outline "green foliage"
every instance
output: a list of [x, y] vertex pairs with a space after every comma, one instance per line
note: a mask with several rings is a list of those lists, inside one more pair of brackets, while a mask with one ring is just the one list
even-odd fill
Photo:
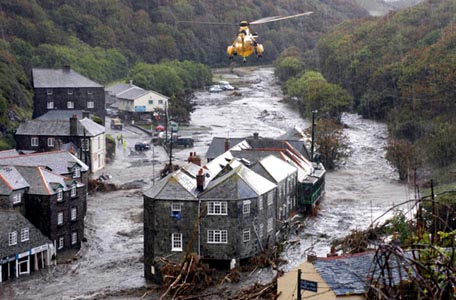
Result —
[[316, 123], [315, 135], [316, 147], [316, 152], [320, 154], [320, 159], [326, 169], [333, 169], [337, 166], [337, 162], [343, 158], [347, 156], [347, 151], [349, 147], [347, 138], [343, 132], [343, 126], [330, 119], [319, 119]]
[[456, 83], [456, 27], [454, 20], [456, 0], [445, 0], [436, 2], [425, 2], [411, 8], [392, 13], [384, 17], [344, 22], [320, 39], [317, 47], [321, 65], [321, 72], [328, 81], [339, 84], [353, 95], [357, 110], [365, 117], [387, 120], [391, 135], [399, 139], [406, 139], [426, 150], [428, 161], [440, 167], [446, 167], [454, 162], [455, 150], [454, 140], [448, 137], [453, 135], [456, 122], [456, 91], [454, 87]]
[[311, 112], [317, 110], [320, 116], [333, 119], [339, 122], [341, 117], [342, 112], [350, 110], [353, 102], [352, 96], [345, 90], [338, 85], [327, 82], [320, 73], [313, 71], [307, 71], [299, 77], [290, 78], [284, 85], [284, 91], [288, 96], [297, 98], [300, 111], [304, 115], [309, 116]]
[[183, 95], [186, 90], [201, 88], [212, 82], [212, 74], [209, 68], [201, 64], [188, 61], [181, 62], [177, 61], [167, 61], [155, 65], [140, 63], [134, 66], [130, 71], [129, 78], [133, 80], [140, 86], [146, 89], [154, 90], [168, 96], [175, 95]]
[[396, 168], [399, 175], [399, 180], [404, 180], [408, 178], [410, 174], [414, 169], [418, 167], [420, 162], [418, 161], [419, 157], [415, 146], [407, 140], [401, 139], [388, 139], [388, 143], [386, 147], [387, 152], [385, 157], [389, 164]]
[[300, 58], [292, 56], [287, 56], [289, 57], [285, 57], [274, 63], [274, 68], [275, 66], [274, 72], [275, 76], [281, 81], [284, 82], [291, 78], [296, 76], [301, 72], [304, 70], [304, 63]]

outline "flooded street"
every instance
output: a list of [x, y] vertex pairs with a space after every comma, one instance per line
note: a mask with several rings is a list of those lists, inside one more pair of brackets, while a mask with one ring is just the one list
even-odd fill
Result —
[[[87, 241], [83, 247], [80, 259], [0, 285], [0, 299], [138, 299], [142, 294], [146, 285], [143, 274], [142, 191], [151, 186], [153, 174], [158, 172], [168, 158], [161, 147], [137, 155], [130, 151], [136, 141], [148, 139], [147, 134], [128, 126], [122, 132], [128, 143], [127, 149], [117, 146], [117, 159], [103, 171], [112, 176], [111, 181], [118, 185], [132, 182], [137, 188], [89, 196], [85, 235]], [[358, 115], [348, 114], [342, 118], [347, 127], [346, 132], [352, 147], [352, 154], [338, 170], [327, 173], [326, 192], [318, 217], [306, 220], [306, 228], [299, 234], [302, 242], [287, 249], [283, 255], [289, 262], [285, 269], [295, 266], [306, 259], [303, 253], [313, 244], [315, 253], [326, 256], [331, 240], [344, 235], [352, 229], [367, 227], [371, 221], [388, 209], [394, 203], [398, 203], [410, 198], [405, 185], [398, 183], [396, 175], [385, 161], [383, 148], [386, 142], [387, 130], [384, 124], [362, 119]], [[182, 135], [192, 135], [195, 140], [195, 147], [191, 149], [179, 149], [173, 153], [178, 164], [188, 157], [190, 151], [204, 156], [213, 137], [239, 137], [250, 136], [255, 132], [266, 137], [277, 137], [296, 126], [307, 129], [310, 120], [303, 120], [297, 112], [283, 103], [280, 88], [275, 84], [272, 68], [264, 68], [238, 75], [230, 74], [225, 77], [237, 88], [237, 95], [229, 95], [233, 92], [211, 93], [204, 91], [196, 93], [196, 106], [190, 126], [184, 129]], [[119, 132], [111, 132], [114, 137]]]

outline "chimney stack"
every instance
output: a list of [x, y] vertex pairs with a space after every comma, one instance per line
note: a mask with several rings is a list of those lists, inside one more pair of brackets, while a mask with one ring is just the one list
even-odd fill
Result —
[[71, 66], [68, 64], [67, 64], [63, 66], [63, 72], [65, 73], [69, 73], [71, 69]]
[[205, 175], [203, 174], [203, 170], [201, 167], [198, 172], [198, 175], [196, 175], [196, 180], [197, 184], [196, 187], [197, 191], [198, 191], [202, 192], [204, 189], [205, 179]]
[[254, 132], [253, 136], [255, 140], [258, 140], [259, 136], [259, 133], [258, 132]]
[[197, 152], [190, 152], [189, 156], [187, 160], [187, 161], [195, 164], [199, 166], [201, 166], [201, 160], [200, 156], [195, 153]]
[[224, 143], [225, 147], [225, 152], [229, 150], [230, 148], [230, 139], [228, 138], [225, 139], [225, 145]]
[[78, 120], [76, 115], [75, 114], [70, 117], [70, 136], [77, 136], [77, 124]]
[[133, 85], [133, 80], [130, 80], [129, 82], [129, 86], [132, 87]]

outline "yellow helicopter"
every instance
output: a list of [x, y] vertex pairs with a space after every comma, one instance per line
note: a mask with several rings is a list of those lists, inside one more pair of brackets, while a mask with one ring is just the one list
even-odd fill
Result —
[[[264, 51], [264, 46], [256, 41], [258, 35], [256, 32], [252, 33], [249, 27], [251, 25], [262, 24], [272, 22], [309, 15], [313, 13], [312, 11], [302, 13], [288, 16], [278, 16], [268, 17], [256, 20], [251, 22], [245, 21], [241, 21], [239, 25], [239, 29], [237, 37], [234, 40], [231, 45], [228, 46], [227, 51], [228, 57], [232, 60], [234, 56], [238, 55], [243, 57], [243, 61], [246, 62], [246, 58], [255, 53], [260, 59], [263, 55]], [[179, 23], [189, 23], [211, 25], [228, 25], [232, 26], [234, 24], [222, 23], [209, 22], [187, 21], [179, 21]]]
[[268, 17], [257, 20], [252, 22], [242, 21], [240, 22], [238, 34], [231, 45], [228, 45], [227, 52], [229, 59], [233, 59], [233, 56], [238, 55], [243, 57], [243, 61], [245, 62], [247, 57], [255, 53], [260, 59], [264, 52], [264, 48], [262, 44], [258, 43], [256, 39], [259, 35], [255, 32], [252, 34], [248, 25], [261, 24], [283, 20], [303, 16], [308, 16], [314, 12], [306, 12], [298, 14], [289, 16], [280, 16]]

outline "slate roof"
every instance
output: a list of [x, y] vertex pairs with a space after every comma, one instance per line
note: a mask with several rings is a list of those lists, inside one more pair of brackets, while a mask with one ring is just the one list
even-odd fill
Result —
[[[180, 169], [170, 174], [161, 180], [143, 194], [150, 198], [156, 199], [171, 200], [186, 200], [188, 201], [195, 200], [197, 196], [196, 185], [196, 174], [187, 171], [186, 168], [191, 170], [194, 169], [188, 165], [195, 165], [192, 163], [188, 163]], [[198, 169], [200, 168], [198, 165]]]
[[116, 97], [120, 99], [130, 100], [134, 100], [144, 95], [149, 93], [150, 92], [139, 87], [133, 87], [123, 92], [116, 94]]
[[[249, 144], [251, 148], [256, 149], [273, 149], [288, 148], [285, 144], [287, 142], [293, 147], [302, 155], [307, 159], [310, 157], [305, 146], [304, 141], [300, 140], [283, 140], [258, 137], [260, 138], [249, 137], [244, 138], [228, 138], [230, 146], [230, 148], [234, 146], [244, 140]], [[227, 138], [221, 137], [214, 137], [206, 153], [206, 157], [210, 160], [216, 157], [225, 152], [225, 142]]]
[[[69, 118], [66, 120], [53, 120], [37, 118], [38, 119], [28, 120], [23, 123], [22, 122], [16, 132], [16, 135], [30, 135], [43, 136], [41, 135], [50, 136], [70, 136], [70, 122]], [[77, 136], [84, 137], [84, 127], [86, 130], [85, 136], [89, 137], [96, 136], [105, 132], [105, 127], [89, 119], [85, 118], [81, 120], [78, 119], [77, 126]]]
[[25, 180], [14, 166], [0, 166], [0, 195], [9, 195], [12, 191], [21, 189], [29, 187], [29, 183]]
[[[297, 173], [297, 168], [291, 165], [283, 160], [276, 157], [272, 155], [270, 155], [260, 160], [257, 166], [261, 166], [267, 172], [269, 176], [271, 176], [276, 183], [282, 182], [284, 180], [294, 173]], [[258, 173], [262, 174], [259, 171]], [[255, 167], [253, 170], [255, 171]]]
[[[370, 251], [351, 255], [322, 258], [317, 258], [317, 260], [312, 263], [317, 271], [334, 292], [338, 296], [356, 294], [362, 294], [366, 292], [368, 279], [372, 277], [372, 274], [376, 279], [378, 275], [378, 267], [375, 269], [377, 273], [373, 274], [374, 268], [374, 264], [373, 260], [375, 255], [375, 251]], [[398, 283], [400, 282], [400, 275], [402, 275], [404, 280], [407, 275], [403, 268], [405, 263], [407, 264], [405, 260], [400, 262], [392, 258], [389, 260], [390, 264], [390, 269], [392, 270], [393, 282]], [[406, 256], [411, 254], [409, 253], [405, 253]]]
[[109, 87], [106, 87], [105, 90], [106, 91], [111, 95], [116, 95], [120, 93], [124, 92], [131, 88], [141, 88], [133, 84], [125, 83], [120, 83]]
[[75, 115], [78, 119], [82, 119], [83, 117], [83, 111], [81, 110], [50, 110], [36, 119], [38, 119], [44, 121], [56, 121], [58, 120], [63, 121], [67, 121], [72, 117]]
[[62, 175], [71, 173], [74, 166], [80, 166], [82, 172], [88, 171], [89, 167], [84, 163], [76, 157], [70, 153], [65, 151], [60, 150], [58, 151], [42, 152], [29, 154], [10, 156], [12, 157], [0, 157], [0, 165], [28, 166], [46, 166], [55, 173]]
[[64, 190], [70, 189], [66, 183], [73, 182], [73, 180], [64, 177], [55, 173], [44, 167], [36, 166], [15, 166], [21, 175], [30, 185], [28, 192], [29, 194], [40, 195], [49, 195], [56, 194], [57, 190], [56, 189], [59, 185]]
[[237, 160], [234, 160], [229, 163], [231, 170], [225, 174], [218, 177], [211, 181], [200, 195], [201, 199], [215, 199], [238, 200], [255, 198], [268, 192], [275, 188], [277, 186], [265, 178], [246, 167]]
[[58, 69], [47, 69], [33, 68], [32, 71], [33, 84], [34, 88], [99, 88], [103, 86], [91, 80], [72, 70]]
[[[42, 245], [51, 243], [51, 241], [40, 232], [37, 228], [18, 212], [13, 210], [0, 210], [0, 258], [2, 258], [22, 253], [29, 250]], [[9, 232], [13, 231], [17, 231], [17, 244], [15, 245], [9, 246]], [[21, 229], [27, 227], [29, 228], [29, 240], [22, 242], [21, 239]]]

